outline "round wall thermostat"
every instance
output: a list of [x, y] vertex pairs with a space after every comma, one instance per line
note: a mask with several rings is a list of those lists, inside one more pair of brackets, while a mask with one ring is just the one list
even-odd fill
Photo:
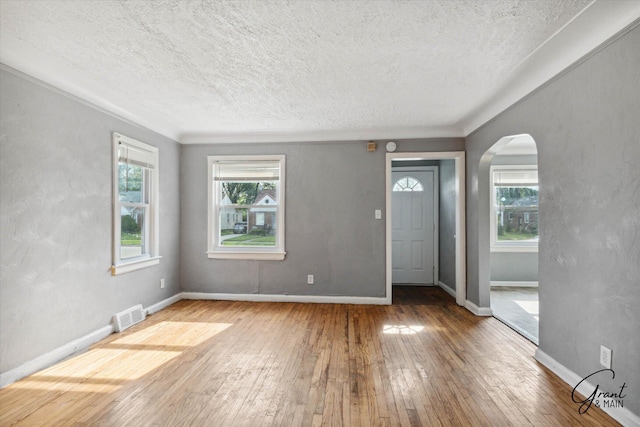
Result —
[[397, 145], [395, 142], [391, 141], [386, 144], [386, 150], [389, 152], [393, 152], [396, 150], [397, 146]]

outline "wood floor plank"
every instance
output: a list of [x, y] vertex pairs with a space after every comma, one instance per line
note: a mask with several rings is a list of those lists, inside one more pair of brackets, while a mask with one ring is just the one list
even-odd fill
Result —
[[570, 398], [571, 388], [533, 358], [535, 346], [495, 319], [475, 317], [439, 288], [395, 287], [393, 306], [268, 303], [229, 301], [180, 301], [124, 332], [107, 337], [82, 354], [37, 373], [0, 390], [0, 425], [41, 425], [142, 426], [457, 426], [516, 426], [619, 425], [596, 407], [581, 415]]

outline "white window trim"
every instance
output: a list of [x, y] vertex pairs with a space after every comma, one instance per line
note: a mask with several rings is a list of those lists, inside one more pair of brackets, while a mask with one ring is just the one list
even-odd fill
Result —
[[[113, 209], [113, 231], [112, 244], [113, 250], [112, 257], [113, 261], [111, 272], [113, 276], [127, 273], [159, 264], [161, 257], [159, 253], [159, 152], [158, 148], [120, 134], [113, 131], [112, 141]], [[121, 247], [120, 241], [121, 219], [121, 206], [118, 187], [119, 164], [118, 147], [121, 142], [125, 144], [151, 152], [153, 156], [153, 167], [150, 171], [151, 188], [150, 193], [148, 229], [147, 233], [149, 253], [141, 256], [124, 260], [120, 259]]]
[[161, 255], [156, 257], [145, 257], [145, 259], [136, 258], [135, 260], [124, 263], [121, 263], [117, 265], [112, 265], [111, 271], [113, 276], [127, 273], [160, 264]]
[[[285, 246], [285, 169], [285, 155], [225, 155], [223, 156], [208, 156], [208, 245], [207, 256], [211, 259], [262, 260], [284, 260], [286, 255]], [[220, 160], [239, 161], [254, 161], [259, 160], [270, 161], [280, 161], [280, 170], [278, 194], [277, 236], [276, 240], [278, 245], [274, 248], [260, 247], [234, 247], [226, 248], [218, 245], [218, 226], [219, 216], [217, 212], [219, 206], [216, 198], [220, 193], [218, 186], [219, 182], [214, 181], [213, 171], [215, 162]]]
[[496, 239], [496, 213], [494, 209], [496, 205], [494, 181], [494, 170], [536, 170], [538, 169], [536, 165], [496, 165], [490, 167], [490, 187], [491, 191], [490, 212], [490, 248], [491, 252], [526, 252], [537, 253], [539, 242], [498, 242]]

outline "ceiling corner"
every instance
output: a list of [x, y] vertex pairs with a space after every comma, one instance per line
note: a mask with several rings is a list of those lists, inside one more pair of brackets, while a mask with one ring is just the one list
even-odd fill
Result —
[[518, 65], [511, 77], [505, 80], [498, 91], [473, 111], [458, 122], [467, 136], [535, 90], [558, 75], [620, 32], [640, 19], [640, 1], [634, 0], [609, 1], [596, 0], [581, 13], [559, 30], [538, 49]]

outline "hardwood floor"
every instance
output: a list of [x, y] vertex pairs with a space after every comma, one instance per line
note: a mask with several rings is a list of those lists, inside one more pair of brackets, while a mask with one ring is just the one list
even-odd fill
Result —
[[597, 407], [580, 416], [571, 398], [571, 388], [533, 359], [535, 346], [495, 319], [475, 317], [439, 288], [394, 288], [394, 306], [371, 306], [211, 301], [180, 301], [123, 333], [109, 336], [86, 352], [33, 375], [0, 390], [0, 425], [183, 426], [333, 425], [374, 426], [517, 426], [618, 425]]

